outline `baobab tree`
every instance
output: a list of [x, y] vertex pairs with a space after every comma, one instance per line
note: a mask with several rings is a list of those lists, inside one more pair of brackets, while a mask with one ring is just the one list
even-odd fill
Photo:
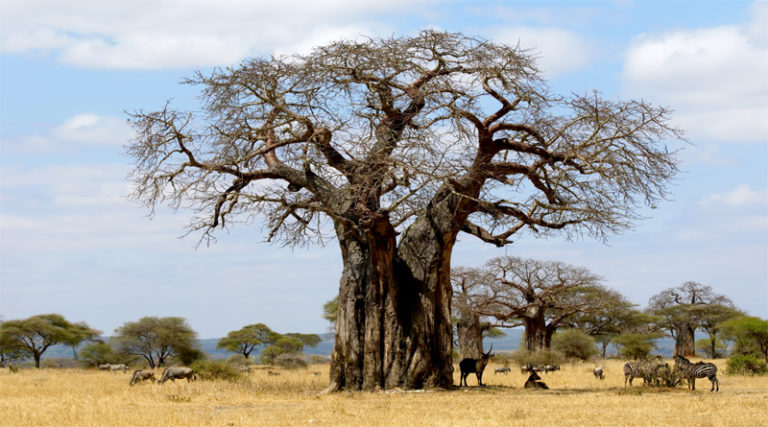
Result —
[[[738, 314], [729, 298], [720, 294], [716, 294], [710, 286], [701, 284], [692, 280], [677, 287], [669, 288], [650, 298], [649, 302], [648, 311], [659, 318], [659, 326], [668, 331], [670, 336], [675, 339], [675, 354], [687, 357], [695, 356], [695, 330], [703, 326], [707, 327], [711, 331], [716, 331], [718, 323]], [[714, 333], [710, 333], [711, 342], [714, 343]]]
[[198, 113], [177, 111], [168, 104], [160, 111], [132, 113], [132, 122], [137, 134], [127, 150], [134, 160], [135, 199], [152, 207], [161, 204], [195, 210], [188, 228], [207, 242], [217, 230], [238, 223], [262, 223], [267, 240], [294, 245], [337, 240], [343, 261], [329, 390], [451, 386], [452, 368], [450, 257], [460, 231], [497, 246], [508, 245], [512, 236], [525, 229], [535, 234], [592, 235], [600, 239], [628, 227], [637, 216], [637, 206], [663, 198], [667, 182], [677, 171], [675, 156], [666, 141], [681, 136], [668, 122], [668, 110], [640, 101], [607, 101], [595, 93], [562, 97], [551, 94], [527, 51], [476, 38], [436, 31], [424, 31], [413, 37], [334, 42], [303, 56], [254, 58], [234, 67], [199, 73], [187, 82], [202, 86], [203, 109]]
[[[473, 286], [461, 286], [460, 296], [462, 291], [466, 292], [466, 297], [453, 299], [456, 303], [474, 316], [464, 316], [465, 320], [482, 317], [498, 319], [498, 326], [512, 327], [521, 325], [525, 327], [525, 339], [527, 351], [536, 351], [550, 348], [552, 335], [560, 328], [569, 325], [575, 315], [594, 312], [602, 308], [605, 294], [609, 292], [600, 285], [601, 278], [585, 269], [554, 261], [542, 261], [512, 257], [492, 258], [483, 269], [475, 269], [471, 275], [475, 280], [470, 282]], [[464, 338], [472, 347], [473, 333]], [[461, 279], [453, 279], [456, 284]], [[462, 337], [460, 329], [459, 338], [461, 342]], [[462, 273], [459, 277], [468, 276]], [[458, 286], [454, 285], [455, 292]]]
[[487, 285], [494, 279], [486, 269], [456, 267], [451, 270], [451, 280], [453, 292], [452, 308], [456, 321], [459, 359], [469, 358], [480, 359], [484, 353], [483, 338], [497, 328], [502, 328], [520, 326], [521, 323], [499, 321], [491, 316], [484, 314], [494, 306], [494, 301], [489, 298]]

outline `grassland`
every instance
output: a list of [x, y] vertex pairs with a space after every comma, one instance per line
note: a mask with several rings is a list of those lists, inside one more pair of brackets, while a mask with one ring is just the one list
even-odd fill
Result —
[[[593, 363], [568, 365], [561, 371], [543, 376], [551, 391], [532, 391], [521, 388], [526, 377], [515, 369], [509, 375], [495, 375], [491, 364], [484, 377], [487, 387], [475, 387], [474, 376], [470, 380], [471, 387], [449, 391], [349, 393], [319, 394], [327, 384], [327, 366], [313, 366], [307, 371], [281, 371], [279, 376], [268, 375], [266, 369], [255, 369], [243, 382], [203, 381], [129, 386], [130, 374], [87, 370], [26, 370], [13, 374], [0, 369], [0, 426], [104, 426], [121, 425], [144, 426], [265, 426], [288, 425], [370, 426], [389, 425], [406, 426], [587, 425], [768, 426], [768, 380], [764, 377], [722, 376], [720, 393], [709, 393], [709, 380], [698, 380], [695, 393], [682, 388], [672, 390], [644, 388], [638, 379], [632, 388], [624, 390], [620, 361], [601, 362], [607, 375], [604, 381], [596, 380], [591, 374]], [[725, 363], [716, 361], [721, 369]]]

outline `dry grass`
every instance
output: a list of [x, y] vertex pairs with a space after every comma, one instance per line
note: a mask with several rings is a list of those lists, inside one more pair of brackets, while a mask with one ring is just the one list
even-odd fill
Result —
[[93, 426], [120, 425], [153, 426], [353, 425], [358, 426], [396, 425], [462, 426], [515, 425], [627, 425], [768, 426], [768, 380], [764, 377], [721, 376], [721, 392], [709, 393], [709, 380], [698, 380], [695, 393], [685, 389], [661, 390], [644, 388], [638, 380], [631, 389], [624, 391], [621, 361], [607, 361], [602, 364], [607, 378], [600, 382], [591, 375], [593, 364], [568, 365], [561, 371], [543, 376], [551, 391], [529, 391], [521, 388], [526, 377], [515, 369], [508, 375], [494, 375], [492, 364], [486, 371], [484, 388], [472, 387], [447, 391], [318, 394], [327, 384], [327, 367], [314, 366], [308, 371], [282, 371], [280, 376], [271, 376], [263, 369], [254, 370], [246, 381], [239, 383], [199, 381], [195, 383], [179, 382], [160, 385], [149, 383], [129, 387], [130, 374], [79, 370], [27, 370], [11, 375], [7, 369], [0, 370], [0, 424], [7, 426]]

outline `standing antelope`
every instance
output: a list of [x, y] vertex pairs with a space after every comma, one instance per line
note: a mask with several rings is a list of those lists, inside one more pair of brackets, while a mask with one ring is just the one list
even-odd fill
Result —
[[480, 359], [468, 358], [463, 359], [459, 364], [461, 373], [460, 382], [460, 388], [462, 385], [468, 386], [466, 378], [471, 373], [475, 373], [478, 381], [478, 386], [483, 386], [482, 381], [482, 375], [484, 370], [488, 363], [491, 356], [492, 346], [488, 353], [481, 353], [482, 355]]

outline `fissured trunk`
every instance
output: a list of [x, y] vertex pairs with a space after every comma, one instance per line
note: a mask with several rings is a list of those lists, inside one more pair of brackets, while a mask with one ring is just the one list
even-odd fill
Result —
[[678, 329], [676, 336], [676, 343], [675, 354], [684, 356], [685, 357], [695, 357], [695, 341], [694, 328], [690, 325], [684, 325]]
[[530, 316], [524, 319], [525, 331], [526, 347], [528, 351], [538, 351], [548, 349], [551, 338], [551, 334], [548, 333], [547, 328], [546, 321], [543, 315], [543, 310], [539, 309]]
[[459, 314], [461, 315], [457, 324], [457, 332], [459, 359], [469, 358], [480, 359], [483, 351], [482, 336], [483, 332], [479, 316], [471, 311], [465, 311]]
[[455, 214], [461, 198], [449, 195], [437, 206], [431, 206], [429, 212], [416, 219], [401, 236], [398, 243], [397, 236], [387, 217], [373, 218], [363, 234], [340, 221], [335, 225], [344, 263], [340, 286], [335, 348], [332, 355], [329, 391], [342, 390], [366, 390], [398, 388], [413, 389], [429, 387], [451, 387], [453, 382], [450, 267], [451, 254], [458, 230], [465, 217]]

